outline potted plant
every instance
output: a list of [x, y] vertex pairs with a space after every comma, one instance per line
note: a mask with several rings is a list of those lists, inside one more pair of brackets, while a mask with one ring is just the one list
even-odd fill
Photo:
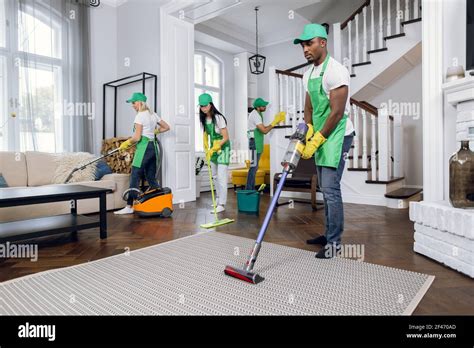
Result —
[[204, 159], [202, 157], [198, 157], [197, 156], [195, 165], [196, 183], [196, 198], [198, 198], [200, 197], [201, 187], [201, 182], [200, 173], [205, 163]]

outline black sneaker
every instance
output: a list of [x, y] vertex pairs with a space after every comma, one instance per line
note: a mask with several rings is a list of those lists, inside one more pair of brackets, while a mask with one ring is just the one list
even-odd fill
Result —
[[316, 258], [321, 259], [329, 259], [333, 257], [337, 256], [341, 249], [341, 247], [340, 245], [336, 246], [332, 245], [325, 245], [315, 256]]
[[313, 239], [310, 239], [305, 242], [308, 244], [313, 245], [315, 244], [325, 246], [327, 244], [327, 240], [325, 236], [319, 236]]

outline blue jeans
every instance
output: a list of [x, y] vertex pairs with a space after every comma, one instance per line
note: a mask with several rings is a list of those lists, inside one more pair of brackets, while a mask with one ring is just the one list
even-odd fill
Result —
[[[141, 167], [139, 168], [132, 166], [130, 181], [130, 188], [139, 188], [139, 182], [143, 175], [151, 188], [158, 188], [159, 186], [156, 180], [156, 155], [153, 141], [149, 141], [142, 161]], [[127, 203], [128, 205], [132, 205], [134, 200], [137, 195], [137, 191], [131, 191], [128, 196]]]
[[345, 164], [345, 159], [351, 147], [353, 139], [353, 135], [344, 136], [341, 158], [337, 170], [336, 168], [320, 166], [316, 165], [316, 169], [320, 188], [324, 198], [325, 214], [325, 236], [328, 242], [329, 243], [339, 245], [341, 242], [341, 237], [344, 227], [344, 220], [343, 205], [341, 193], [340, 184]]
[[256, 159], [256, 163], [253, 166], [251, 165], [248, 172], [247, 181], [245, 189], [248, 190], [254, 190], [255, 188], [255, 183], [256, 175], [258, 168], [259, 161], [261, 157], [262, 153], [257, 153]]

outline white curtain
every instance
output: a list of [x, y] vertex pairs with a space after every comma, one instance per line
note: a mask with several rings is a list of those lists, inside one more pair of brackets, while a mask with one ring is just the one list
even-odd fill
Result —
[[11, 46], [14, 59], [14, 77], [18, 82], [12, 84], [12, 94], [18, 93], [18, 112], [16, 132], [19, 137], [20, 151], [30, 150], [51, 152], [76, 151], [94, 152], [93, 121], [95, 114], [95, 106], [91, 103], [90, 72], [90, 60], [89, 1], [69, 0], [15, 0], [16, 5], [12, 10], [16, 18], [16, 33], [10, 36], [18, 43]]

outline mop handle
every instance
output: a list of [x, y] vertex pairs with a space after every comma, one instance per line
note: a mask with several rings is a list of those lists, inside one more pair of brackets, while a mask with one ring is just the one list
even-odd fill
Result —
[[288, 167], [283, 170], [283, 171], [276, 190], [266, 214], [265, 218], [260, 230], [257, 238], [256, 243], [259, 244], [261, 243], [263, 239], [269, 223], [274, 211], [280, 195], [288, 174], [289, 172], [289, 167]]
[[209, 177], [210, 181], [211, 193], [212, 197], [214, 214], [216, 222], [218, 220], [217, 216], [216, 207], [215, 197], [214, 192], [212, 175], [211, 171], [210, 160], [208, 159], [207, 161]]

